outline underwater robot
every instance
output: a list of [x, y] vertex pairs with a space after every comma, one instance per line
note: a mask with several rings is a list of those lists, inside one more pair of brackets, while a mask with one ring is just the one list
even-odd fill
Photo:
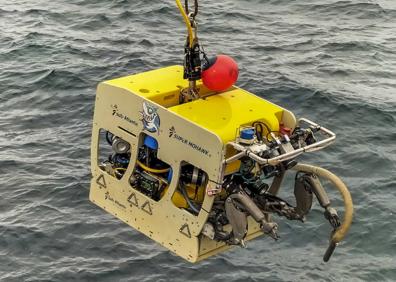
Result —
[[[188, 34], [185, 46], [184, 64], [166, 67], [103, 82], [97, 87], [91, 146], [92, 179], [90, 190], [90, 200], [97, 205], [181, 257], [191, 262], [196, 262], [220, 253], [236, 245], [245, 247], [247, 241], [263, 235], [279, 240], [278, 227], [273, 215], [290, 220], [305, 221], [316, 197], [332, 229], [329, 246], [323, 260], [328, 261], [338, 243], [344, 238], [352, 222], [353, 206], [350, 194], [344, 183], [334, 174], [322, 168], [299, 163], [297, 159], [301, 155], [323, 149], [334, 142], [336, 136], [332, 131], [304, 118], [296, 119], [293, 113], [234, 85], [238, 74], [237, 64], [231, 58], [222, 55], [209, 59], [199, 46], [196, 30], [197, 0], [193, 12], [176, 0], [187, 26]], [[343, 220], [340, 219], [319, 179], [326, 179], [341, 193], [345, 206]], [[278, 196], [284, 176], [291, 171], [295, 171], [294, 195], [297, 203], [293, 205]]]

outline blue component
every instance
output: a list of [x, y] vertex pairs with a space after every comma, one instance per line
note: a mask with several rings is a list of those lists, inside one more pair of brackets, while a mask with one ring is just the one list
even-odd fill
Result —
[[121, 164], [122, 165], [128, 165], [129, 163], [129, 157], [124, 155], [118, 154], [117, 153], [114, 157], [114, 162], [117, 163]]
[[145, 145], [149, 148], [150, 148], [154, 150], [158, 149], [158, 143], [156, 139], [148, 135], [147, 135], [144, 140], [144, 145]]
[[250, 140], [254, 139], [255, 131], [256, 130], [250, 129], [245, 129], [240, 132], [240, 137], [241, 139]]
[[170, 183], [173, 175], [173, 171], [171, 167], [168, 173], [167, 179], [168, 183]]

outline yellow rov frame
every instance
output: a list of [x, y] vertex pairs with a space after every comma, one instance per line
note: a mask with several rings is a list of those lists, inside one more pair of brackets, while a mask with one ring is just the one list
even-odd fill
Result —
[[[98, 88], [95, 109], [92, 140], [92, 180], [90, 196], [91, 201], [182, 257], [192, 262], [206, 258], [228, 248], [224, 243], [219, 243], [200, 235], [215, 197], [206, 195], [199, 215], [195, 216], [175, 206], [171, 199], [177, 186], [181, 162], [187, 162], [205, 171], [209, 177], [207, 190], [216, 192], [225, 174], [238, 169], [238, 161], [231, 163], [224, 169], [223, 163], [227, 154], [227, 143], [235, 139], [237, 129], [241, 126], [261, 119], [271, 126], [271, 130], [278, 131], [280, 121], [293, 128], [296, 122], [292, 113], [239, 88], [235, 87], [215, 96], [199, 84], [203, 98], [189, 103], [179, 105], [179, 94], [181, 89], [187, 87], [188, 82], [183, 79], [183, 66], [172, 66], [166, 68], [133, 75], [101, 83]], [[139, 138], [142, 132], [156, 138], [159, 144], [158, 158], [171, 165], [174, 174], [166, 194], [157, 202], [131, 187], [126, 176], [119, 180], [107, 174], [99, 168], [98, 153], [99, 132], [100, 128], [109, 131], [129, 142], [132, 148], [138, 148]], [[152, 133], [144, 129], [142, 119], [143, 103], [156, 108], [160, 121], [158, 132]], [[252, 239], [262, 234], [257, 223], [251, 220], [247, 240]], [[131, 161], [125, 175], [131, 175], [136, 163], [136, 150], [132, 150]]]
[[[188, 87], [188, 81], [183, 80], [183, 66], [172, 66], [160, 69], [124, 77], [100, 83], [97, 90], [93, 127], [91, 151], [92, 175], [90, 194], [91, 201], [173, 252], [191, 262], [196, 262], [221, 252], [230, 247], [224, 243], [213, 240], [204, 235], [206, 223], [216, 195], [221, 190], [224, 176], [238, 171], [240, 164], [239, 158], [249, 153], [244, 151], [235, 142], [239, 128], [260, 120], [269, 126], [270, 130], [276, 132], [281, 124], [293, 130], [298, 123], [291, 112], [237, 87], [233, 87], [222, 93], [211, 93], [199, 80], [197, 84], [201, 98], [184, 104], [179, 102], [181, 89]], [[151, 136], [158, 141], [158, 159], [170, 165], [173, 175], [160, 200], [155, 201], [130, 185], [130, 177], [138, 165], [138, 149], [143, 141], [141, 136]], [[197, 216], [188, 212], [172, 200], [178, 186], [181, 165], [188, 163], [207, 173], [208, 179], [202, 206]], [[131, 157], [123, 177], [119, 179], [102, 169], [98, 158], [100, 130], [108, 131], [128, 142], [131, 148]], [[344, 223], [337, 231], [332, 242], [336, 244], [343, 238], [349, 227], [352, 217], [352, 204], [347, 207]], [[263, 234], [258, 223], [248, 216], [248, 232], [245, 240], [250, 240]], [[297, 155], [303, 151], [269, 160], [257, 157], [258, 161], [274, 164]], [[335, 136], [328, 132], [330, 137], [323, 143], [318, 142], [313, 148], [305, 148], [304, 151], [314, 150], [326, 146], [334, 140]], [[147, 126], [147, 121], [154, 118], [158, 121], [154, 127]], [[350, 196], [345, 187], [343, 194], [346, 201], [350, 201]], [[280, 182], [272, 188], [272, 193], [276, 195]], [[299, 166], [300, 171], [310, 171], [307, 167]], [[144, 116], [148, 108], [152, 116]], [[326, 176], [326, 172], [322, 172], [321, 176]]]
[[[349, 191], [339, 178], [325, 169], [297, 163], [294, 159], [300, 154], [319, 150], [331, 144], [335, 139], [334, 133], [306, 119], [297, 120], [291, 112], [235, 86], [221, 93], [210, 92], [200, 81], [202, 70], [195, 18], [198, 11], [198, 0], [195, 0], [195, 11], [190, 13], [187, 0], [184, 8], [179, 0], [175, 1], [185, 21], [188, 33], [185, 49], [184, 66], [173, 66], [124, 77], [100, 83], [97, 90], [93, 127], [91, 151], [92, 175], [90, 194], [91, 201], [180, 256], [191, 262], [196, 262], [221, 252], [233, 245], [240, 245], [265, 233], [277, 240], [276, 225], [271, 219], [271, 214], [275, 213], [290, 220], [304, 220], [311, 207], [313, 192], [325, 211], [325, 216], [333, 227], [333, 234], [323, 260], [328, 261], [337, 244], [344, 238], [352, 222], [353, 206]], [[344, 219], [340, 224], [338, 216], [319, 181], [319, 177], [328, 179], [342, 194], [345, 206]], [[276, 196], [285, 173], [289, 168], [297, 171], [294, 192], [296, 199], [296, 208]], [[103, 131], [112, 149], [107, 161], [101, 156]], [[313, 131], [321, 133], [321, 140], [317, 141]], [[273, 177], [271, 186], [264, 182]], [[305, 129], [302, 124], [309, 125]]]

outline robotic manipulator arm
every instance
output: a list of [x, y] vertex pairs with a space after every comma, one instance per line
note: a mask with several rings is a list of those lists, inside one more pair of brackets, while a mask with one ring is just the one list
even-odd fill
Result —
[[[228, 144], [238, 152], [224, 161], [224, 165], [240, 159], [241, 165], [238, 172], [225, 176], [222, 188], [226, 191], [224, 201], [215, 202], [212, 214], [209, 218], [209, 223], [214, 231], [214, 239], [225, 241], [229, 244], [245, 246], [245, 238], [247, 234], [247, 216], [249, 215], [260, 224], [262, 231], [276, 240], [280, 237], [277, 233], [278, 225], [270, 220], [270, 213], [285, 217], [290, 220], [299, 220], [303, 222], [311, 209], [314, 195], [323, 209], [325, 217], [333, 228], [329, 246], [324, 256], [324, 261], [328, 261], [338, 243], [344, 238], [352, 222], [353, 206], [350, 194], [346, 186], [337, 176], [322, 168], [297, 163], [295, 158], [303, 153], [319, 150], [331, 144], [335, 139], [334, 133], [306, 119], [299, 119], [299, 125], [308, 124], [307, 128], [296, 127], [292, 134], [281, 134], [277, 136], [268, 130], [265, 137], [263, 133], [262, 125], [254, 124], [250, 127], [241, 128], [237, 138]], [[344, 220], [342, 225], [336, 210], [332, 207], [328, 196], [319, 178], [327, 179], [337, 188], [343, 197], [345, 207]], [[297, 171], [295, 178], [294, 193], [296, 200], [296, 207], [276, 195], [286, 172], [291, 169]], [[227, 233], [222, 229], [223, 223], [229, 223], [233, 230]], [[271, 186], [267, 182], [273, 178]], [[318, 141], [316, 135], [323, 137]]]

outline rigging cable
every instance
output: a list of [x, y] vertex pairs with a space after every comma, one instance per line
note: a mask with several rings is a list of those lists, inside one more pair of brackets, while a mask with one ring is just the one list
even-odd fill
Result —
[[[186, 6], [186, 10], [184, 9], [180, 0], [176, 0], [176, 3], [182, 15], [186, 25], [188, 33], [189, 41], [189, 47], [192, 48], [194, 39], [195, 39], [193, 30], [191, 24], [191, 22], [186, 12], [187, 11], [188, 13], [188, 6]], [[196, 12], [198, 11], [198, 5], [197, 0], [195, 1], [196, 7]], [[196, 13], [194, 13], [194, 18], [196, 15]]]

